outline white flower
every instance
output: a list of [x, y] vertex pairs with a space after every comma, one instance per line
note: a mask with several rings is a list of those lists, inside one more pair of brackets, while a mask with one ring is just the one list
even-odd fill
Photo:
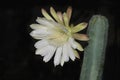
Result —
[[69, 25], [70, 20], [72, 12], [72, 8], [70, 6], [67, 10], [67, 11], [62, 14], [61, 12], [56, 12], [51, 6], [50, 10], [50, 14], [51, 12], [52, 17], [43, 9], [41, 10], [44, 17], [43, 18], [39, 17], [37, 19], [38, 24], [31, 24], [30, 27], [34, 30], [29, 34], [34, 38], [39, 40], [39, 41], [35, 43], [35, 48], [37, 49], [35, 53], [35, 54], [43, 56], [43, 61], [48, 62], [53, 56], [55, 53], [54, 60], [54, 64], [55, 66], [61, 64], [62, 67], [66, 61], [67, 62], [68, 62], [70, 58], [73, 62], [75, 59], [76, 58], [80, 58], [78, 52], [75, 50], [78, 49], [79, 51], [83, 51], [83, 49], [81, 45], [77, 42], [76, 43], [75, 39], [85, 41], [89, 40], [88, 39], [88, 37], [84, 34], [80, 34], [76, 33], [86, 28], [87, 24], [88, 23], [81, 23], [75, 26], [72, 25], [74, 24]]

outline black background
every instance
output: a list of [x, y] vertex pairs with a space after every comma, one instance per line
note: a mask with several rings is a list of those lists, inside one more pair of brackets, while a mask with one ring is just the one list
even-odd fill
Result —
[[[35, 23], [35, 20], [37, 16], [41, 16], [41, 8], [45, 8], [48, 12], [49, 11], [49, 7], [52, 6], [57, 10], [64, 11], [66, 10], [68, 6], [72, 6], [73, 8], [73, 13], [71, 22], [75, 24], [84, 21], [88, 22], [92, 15], [99, 14], [106, 16], [108, 18], [110, 26], [109, 27], [108, 39], [108, 43], [106, 51], [106, 56], [104, 70], [103, 76], [103, 80], [120, 80], [119, 75], [120, 71], [119, 70], [119, 62], [120, 64], [119, 58], [119, 54], [118, 50], [120, 49], [120, 40], [119, 33], [120, 35], [119, 20], [120, 11], [119, 7], [118, 2], [117, 2], [113, 0], [112, 1], [108, 0], [95, 0], [97, 1], [91, 0], [87, 1], [87, 0], [39, 0], [15, 0], [17, 1], [9, 0], [2, 0], [0, 3], [0, 55], [0, 80], [78, 80], [82, 63], [83, 56], [83, 52], [81, 55], [81, 60], [76, 59], [75, 63], [71, 61], [67, 63], [65, 63], [64, 67], [59, 66], [55, 67], [54, 66], [52, 60], [48, 63], [44, 63], [41, 56], [37, 56], [34, 54], [35, 48], [33, 47], [35, 42], [37, 42], [28, 34], [32, 31], [29, 27], [30, 24]], [[86, 45], [86, 43], [82, 42], [83, 45]]]

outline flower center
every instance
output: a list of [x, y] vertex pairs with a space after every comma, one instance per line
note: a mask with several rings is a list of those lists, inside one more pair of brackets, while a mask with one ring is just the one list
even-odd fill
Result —
[[49, 36], [47, 39], [50, 45], [53, 45], [58, 47], [61, 46], [68, 41], [69, 37], [71, 37], [71, 31], [67, 29], [63, 28], [59, 29], [61, 28], [57, 28], [53, 33], [54, 34], [50, 35]]

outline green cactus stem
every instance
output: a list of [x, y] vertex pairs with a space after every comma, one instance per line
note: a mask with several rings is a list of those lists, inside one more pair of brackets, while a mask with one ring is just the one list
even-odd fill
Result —
[[87, 33], [89, 37], [90, 40], [88, 41], [88, 45], [85, 49], [83, 63], [81, 71], [80, 80], [102, 80], [103, 67], [104, 65], [105, 53], [107, 41], [108, 27], [108, 20], [103, 16], [99, 15], [95, 15], [90, 19], [88, 28]]

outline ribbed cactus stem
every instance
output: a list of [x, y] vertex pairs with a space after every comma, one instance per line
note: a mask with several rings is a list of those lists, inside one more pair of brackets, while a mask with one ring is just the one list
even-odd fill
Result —
[[108, 25], [108, 20], [103, 16], [99, 15], [95, 15], [90, 19], [88, 28], [87, 33], [89, 37], [90, 40], [88, 41], [88, 45], [85, 50], [84, 55], [83, 63], [81, 71], [80, 80], [102, 80], [102, 76], [104, 63], [105, 53], [107, 41]]

